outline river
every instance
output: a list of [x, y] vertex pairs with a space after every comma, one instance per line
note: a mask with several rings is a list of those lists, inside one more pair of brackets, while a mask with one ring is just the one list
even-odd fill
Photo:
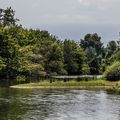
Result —
[[78, 90], [21, 90], [4, 88], [0, 88], [0, 120], [120, 120], [120, 95], [116, 95], [108, 94], [104, 91], [98, 91]]

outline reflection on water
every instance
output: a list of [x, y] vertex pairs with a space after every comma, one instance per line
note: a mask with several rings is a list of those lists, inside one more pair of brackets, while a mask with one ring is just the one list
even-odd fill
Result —
[[63, 91], [53, 90], [24, 90], [6, 89], [2, 89], [4, 88], [0, 89], [0, 120], [119, 120], [120, 118], [120, 96], [118, 95], [110, 95], [103, 91], [99, 91], [73, 90], [66, 91], [62, 90]]

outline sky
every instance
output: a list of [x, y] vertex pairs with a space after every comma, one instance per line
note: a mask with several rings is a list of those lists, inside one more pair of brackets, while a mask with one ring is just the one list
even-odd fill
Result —
[[85, 34], [90, 33], [97, 33], [102, 37], [102, 41], [106, 44], [108, 42], [112, 40], [118, 40], [119, 38], [120, 24], [120, 13], [119, 15], [120, 7], [120, 0], [0, 0], [0, 8], [5, 8], [11, 6], [16, 12], [16, 17], [20, 19], [19, 23], [28, 28], [38, 28], [42, 30], [47, 30], [52, 34], [53, 34], [59, 37], [57, 38], [64, 39], [72, 39], [78, 41], [82, 38], [83, 38]]

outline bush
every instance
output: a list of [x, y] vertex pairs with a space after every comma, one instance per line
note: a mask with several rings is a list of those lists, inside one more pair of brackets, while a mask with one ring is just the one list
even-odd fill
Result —
[[17, 83], [25, 83], [26, 81], [26, 80], [25, 76], [17, 76], [16, 79]]
[[116, 81], [120, 80], [120, 62], [116, 62], [118, 61], [114, 62], [111, 66], [107, 67], [106, 71], [104, 72], [103, 77], [107, 79], [106, 80], [112, 81]]

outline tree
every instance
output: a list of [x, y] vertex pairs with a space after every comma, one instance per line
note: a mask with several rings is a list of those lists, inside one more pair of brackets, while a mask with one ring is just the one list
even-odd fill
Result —
[[84, 39], [81, 39], [80, 44], [81, 47], [85, 50], [86, 56], [86, 63], [89, 65], [90, 69], [90, 73], [93, 74], [99, 74], [101, 71], [102, 58], [104, 53], [103, 48], [103, 43], [101, 41], [101, 37], [97, 35], [99, 34], [95, 33], [93, 34], [89, 34], [85, 35]]
[[107, 44], [106, 51], [106, 58], [110, 58], [115, 51], [116, 51], [117, 47], [117, 45], [115, 41], [111, 41]]
[[2, 23], [3, 15], [3, 9], [0, 8], [0, 25]]
[[16, 76], [17, 70], [19, 66], [18, 58], [19, 56], [18, 50], [18, 46], [15, 44], [14, 39], [13, 40], [9, 34], [9, 29], [5, 29], [5, 31], [4, 29], [2, 33], [1, 31], [0, 38], [0, 44], [1, 42], [0, 47], [0, 56], [2, 60], [5, 65], [4, 69], [3, 67], [1, 74], [2, 72], [2, 75], [6, 76], [8, 78], [12, 78], [10, 77], [14, 78]]
[[0, 23], [4, 26], [8, 26], [15, 25], [17, 21], [20, 21], [16, 18], [15, 17], [15, 11], [10, 7], [9, 7], [5, 9], [0, 9]]
[[83, 51], [79, 45], [73, 41], [69, 40], [65, 40], [64, 43], [64, 60], [65, 68], [69, 75], [78, 75], [82, 74], [82, 64], [83, 66], [85, 56]]
[[90, 47], [95, 49], [94, 53], [95, 52], [94, 54], [98, 55], [96, 56], [101, 55], [101, 50], [103, 46], [103, 43], [101, 43], [101, 37], [97, 35], [99, 34], [95, 33], [93, 34], [89, 34], [85, 35], [84, 39], [81, 39], [80, 44], [81, 47], [86, 50], [87, 48], [91, 48]]
[[113, 64], [107, 67], [107, 68], [103, 75], [106, 79], [106, 80], [115, 81], [119, 81], [120, 79], [120, 62], [119, 61], [115, 61], [114, 63], [113, 61]]
[[66, 74], [66, 72], [64, 68], [64, 59], [63, 52], [63, 48], [61, 43], [56, 42], [52, 44], [50, 51], [47, 57], [46, 66], [45, 67], [48, 73], [56, 75], [60, 74], [58, 75], [62, 75]]

